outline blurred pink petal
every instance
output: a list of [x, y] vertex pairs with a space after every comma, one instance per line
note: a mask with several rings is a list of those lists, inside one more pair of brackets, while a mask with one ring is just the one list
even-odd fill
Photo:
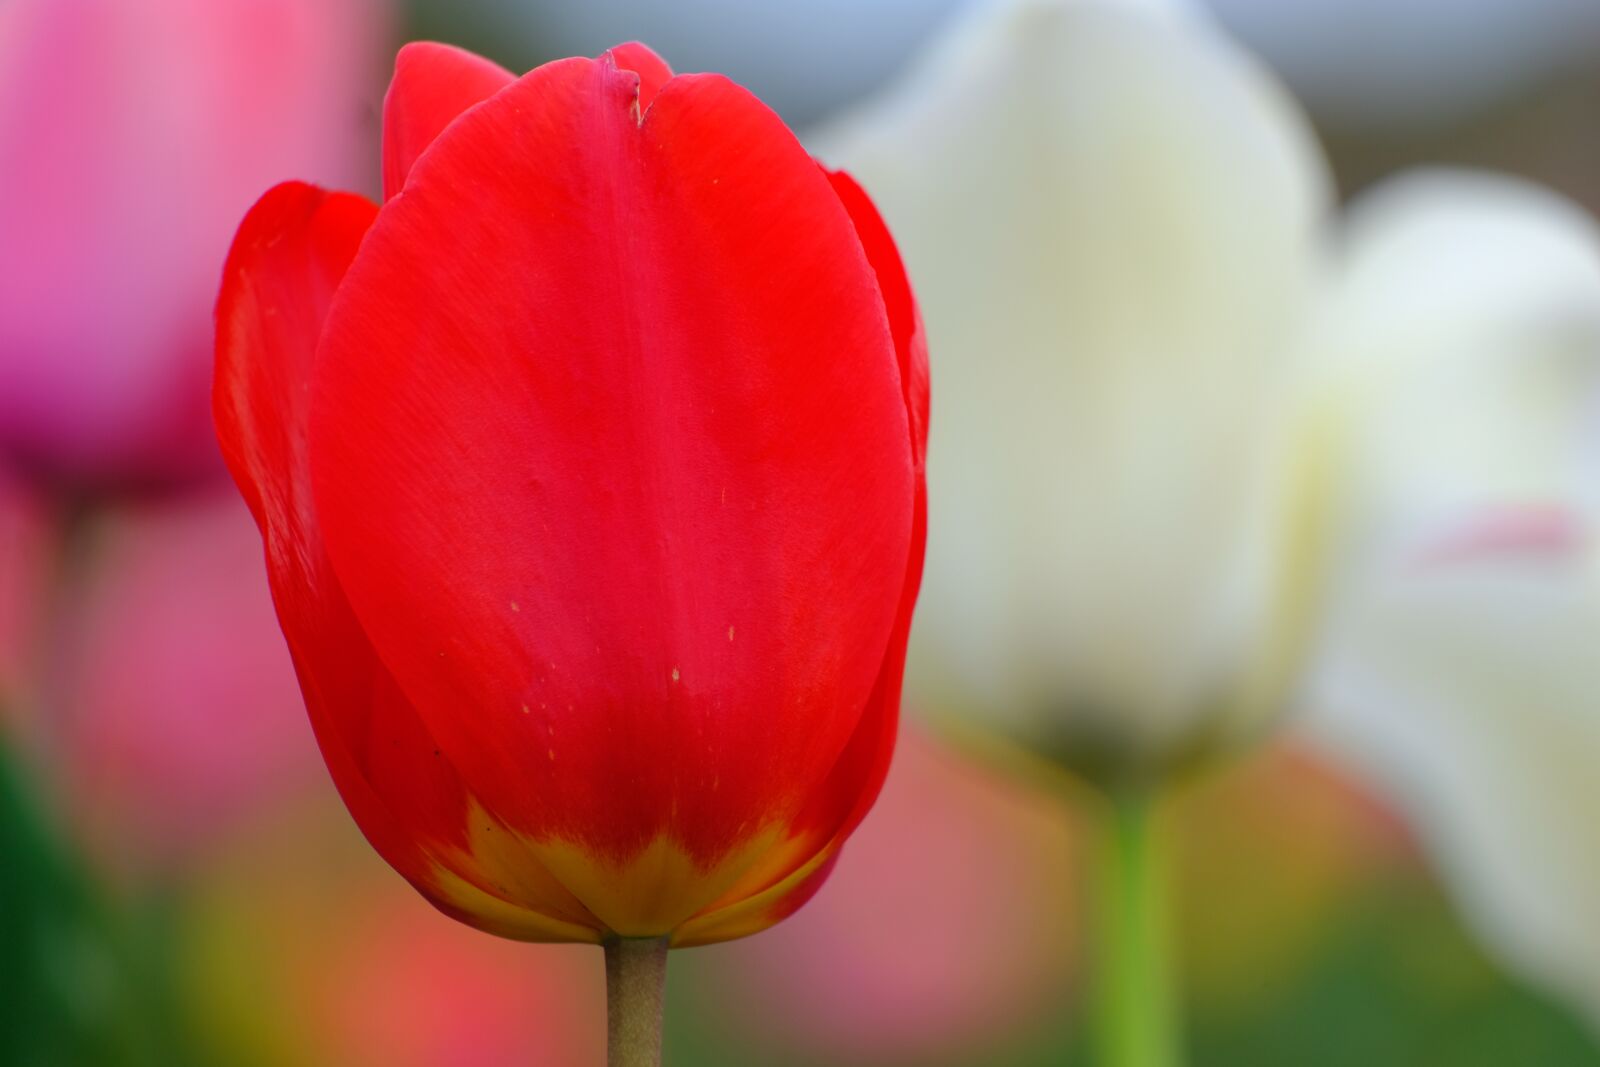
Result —
[[219, 467], [209, 417], [211, 315], [221, 264], [238, 218], [269, 186], [287, 174], [340, 187], [370, 187], [376, 102], [388, 40], [384, 0], [9, 0], [0, 6], [0, 332], [0, 452], [39, 474], [79, 483], [171, 481]]
[[297, 809], [218, 850], [197, 873], [184, 915], [180, 964], [197, 1020], [213, 1053], [206, 1062], [255, 1064], [259, 1067], [584, 1067], [604, 1060], [603, 969], [600, 953], [585, 946], [534, 946], [487, 936], [437, 913], [365, 845], [328, 783], [320, 783]]
[[69, 631], [67, 690], [50, 726], [62, 733], [72, 805], [96, 842], [121, 849], [137, 861], [173, 859], [320, 778], [320, 762], [267, 591], [258, 534], [245, 507], [230, 490], [137, 506], [108, 516], [95, 535]]
[[1444, 534], [1425, 546], [1420, 555], [1419, 564], [1429, 568], [1488, 562], [1515, 558], [1531, 561], [1542, 559], [1560, 562], [1581, 554], [1587, 548], [1590, 535], [1589, 520], [1575, 508], [1550, 503], [1518, 506], [1491, 507], [1453, 526]]
[[331, 960], [319, 944], [304, 962], [320, 998], [315, 1014], [332, 1062], [345, 1067], [499, 1067], [518, 1064], [576, 1065], [601, 1063], [604, 1055], [603, 981], [599, 954], [570, 946], [532, 946], [491, 937], [421, 910], [418, 901], [396, 893], [394, 898], [352, 909]]
[[791, 920], [760, 936], [719, 949], [716, 964], [727, 980], [728, 1018], [745, 1018], [762, 1041], [813, 1051], [824, 1062], [921, 1063], [984, 1046], [1030, 1020], [1038, 1022], [1063, 1003], [1075, 929], [1074, 838], [1058, 797], [1009, 785], [906, 728], [878, 805], [843, 852], [828, 885]]

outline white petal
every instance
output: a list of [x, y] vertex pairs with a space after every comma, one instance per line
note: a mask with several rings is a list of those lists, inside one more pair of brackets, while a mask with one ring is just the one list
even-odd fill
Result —
[[1549, 191], [1515, 179], [1469, 172], [1433, 171], [1396, 178], [1359, 199], [1349, 214], [1338, 271], [1322, 308], [1316, 348], [1326, 399], [1339, 406], [1351, 444], [1346, 566], [1359, 566], [1364, 551], [1408, 551], [1488, 509], [1519, 508], [1542, 502], [1572, 507], [1593, 503], [1600, 413], [1600, 231], [1583, 211]]
[[1468, 917], [1513, 966], [1573, 998], [1600, 1025], [1600, 805], [1600, 577], [1591, 558], [1585, 571], [1578, 561], [1550, 560], [1392, 574], [1349, 617], [1345, 641], [1323, 675], [1316, 713], [1307, 720], [1313, 737], [1369, 776], [1405, 812], [1436, 859]]
[[1342, 558], [1321, 667], [1311, 687], [1310, 731], [1388, 791], [1432, 849], [1467, 912], [1493, 945], [1524, 970], [1576, 995], [1600, 1019], [1600, 929], [1593, 921], [1600, 881], [1600, 573], [1591, 487], [1600, 374], [1600, 243], [1593, 220], [1555, 195], [1512, 179], [1438, 171], [1396, 180], [1364, 197], [1352, 213], [1337, 281], [1325, 306], [1318, 344], [1325, 391], [1351, 442]]
[[990, 5], [956, 29], [892, 95], [819, 139], [822, 157], [855, 173], [876, 199], [900, 242], [928, 324], [935, 394], [929, 467], [931, 514], [928, 563], [911, 657], [916, 702], [1009, 717], [1020, 732], [1037, 737], [1099, 732], [1118, 747], [1172, 742], [1217, 695], [1258, 625], [1260, 589], [1241, 587], [1239, 558], [1257, 501], [1262, 441], [1313, 266], [1328, 191], [1320, 157], [1298, 112], [1261, 69], [1196, 17], [1089, 0], [1018, 0]]

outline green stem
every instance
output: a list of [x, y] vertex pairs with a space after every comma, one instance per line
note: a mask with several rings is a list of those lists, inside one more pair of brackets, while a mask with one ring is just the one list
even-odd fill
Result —
[[661, 1059], [662, 1026], [668, 944], [668, 939], [624, 938], [605, 941], [604, 948], [606, 970], [608, 1033], [608, 1067], [659, 1067]]
[[1182, 1063], [1171, 967], [1164, 871], [1154, 791], [1141, 788], [1120, 790], [1111, 795], [1104, 830], [1104, 844], [1097, 871], [1095, 927], [1098, 939], [1099, 1016], [1098, 1025], [1100, 1067], [1177, 1067]]

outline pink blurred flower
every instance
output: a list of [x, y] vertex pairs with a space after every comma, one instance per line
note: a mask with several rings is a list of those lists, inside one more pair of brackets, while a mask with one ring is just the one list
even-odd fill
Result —
[[7, 0], [0, 7], [0, 456], [42, 475], [81, 486], [174, 481], [217, 467], [208, 403], [212, 305], [223, 258], [238, 218], [267, 187], [288, 173], [339, 187], [371, 184], [361, 162], [370, 158], [387, 27], [384, 0]]
[[381, 862], [358, 836], [329, 783], [320, 783], [297, 809], [216, 851], [191, 884], [178, 937], [182, 990], [212, 1063], [248, 1062], [263, 1067], [503, 1067], [526, 1064], [573, 1067], [604, 1062], [603, 971], [599, 955], [575, 946], [531, 946], [483, 935], [438, 913]]
[[344, 929], [336, 954], [330, 959], [320, 944], [303, 961], [318, 999], [312, 1017], [329, 1061], [345, 1067], [500, 1067], [517, 1064], [579, 1065], [600, 1063], [604, 1057], [603, 981], [598, 959], [572, 949], [541, 946], [537, 953], [524, 944], [491, 938], [423, 911], [405, 886], [390, 878], [393, 887], [407, 892], [373, 900]]
[[139, 865], [173, 861], [320, 778], [320, 759], [303, 714], [292, 668], [267, 593], [258, 535], [242, 503], [231, 491], [195, 494], [111, 512], [92, 533], [83, 575], [64, 624], [63, 673], [57, 706], [45, 709], [40, 729], [57, 731], [65, 760], [71, 808], [94, 842]]
[[750, 1038], [808, 1051], [831, 1063], [928, 1063], [983, 1046], [1031, 1021], [1037, 1024], [1065, 1000], [1075, 933], [1074, 835], [1055, 797], [1006, 782], [930, 742], [908, 723], [879, 802], [843, 853], [827, 887], [785, 924], [761, 936], [717, 950], [716, 965], [726, 983], [727, 1017], [749, 1019]]

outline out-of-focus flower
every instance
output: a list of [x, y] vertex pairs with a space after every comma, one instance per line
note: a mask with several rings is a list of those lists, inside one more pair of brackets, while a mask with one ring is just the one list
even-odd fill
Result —
[[1592, 920], [1600, 892], [1600, 777], [1600, 510], [1595, 509], [1600, 473], [1600, 229], [1579, 208], [1509, 180], [1437, 176], [1393, 185], [1366, 197], [1354, 212], [1321, 344], [1365, 360], [1364, 451], [1350, 467], [1370, 510], [1359, 523], [1366, 536], [1345, 542], [1349, 555], [1308, 726], [1314, 737], [1383, 787], [1414, 824], [1486, 939], [1522, 970], [1569, 994], [1600, 1023], [1600, 931]]
[[64, 646], [57, 651], [56, 702], [39, 728], [57, 736], [73, 814], [99, 851], [126, 865], [177, 864], [308, 785], [316, 770], [315, 746], [297, 707], [294, 677], [261, 575], [260, 544], [247, 511], [234, 495], [212, 491], [105, 512], [92, 529], [66, 618], [59, 620]]
[[342, 184], [365, 184], [371, 101], [387, 29], [382, 0], [146, 0], [9, 0], [0, 10], [0, 458], [75, 489], [180, 480], [217, 467], [207, 408], [212, 310], [217, 278], [237, 219], [265, 188], [287, 173]]
[[[1016, 789], [933, 745], [912, 729], [903, 736], [881, 798], [823, 895], [773, 934], [728, 948], [718, 959], [719, 980], [710, 993], [731, 1000], [752, 1031], [784, 1047], [808, 1050], [820, 1063], [941, 1063], [993, 1044], [1049, 1013], [1062, 994], [1076, 926], [1073, 921], [1075, 835], [1053, 799]], [[995, 886], [1005, 885], [1005, 906], [993, 907]], [[955, 916], [981, 914], [983, 922], [957, 922]]]
[[1370, 776], [1417, 828], [1461, 905], [1489, 945], [1522, 972], [1571, 998], [1600, 1026], [1600, 936], [1594, 929], [1595, 900], [1600, 899], [1600, 834], [1593, 819], [1600, 793], [1594, 770], [1600, 763], [1600, 577], [1592, 549], [1573, 558], [1530, 556], [1488, 559], [1394, 580], [1391, 588], [1365, 591], [1367, 601], [1347, 618], [1356, 655], [1330, 684], [1314, 726], [1319, 739]]
[[1288, 504], [1272, 491], [1292, 433], [1284, 428], [1292, 359], [1316, 267], [1328, 188], [1321, 159], [1298, 112], [1260, 68], [1202, 21], [1177, 11], [1089, 0], [1003, 0], [981, 6], [889, 96], [821, 137], [824, 157], [847, 165], [875, 190], [921, 292], [943, 397], [930, 446], [935, 453], [927, 580], [909, 668], [920, 704], [937, 713], [980, 717], [1045, 755], [1106, 775], [1145, 770], [1250, 731], [1282, 703], [1304, 611], [1301, 546], [1286, 534]]
[[181, 985], [210, 1062], [248, 1062], [268, 1067], [498, 1067], [519, 1063], [578, 1067], [604, 1060], [599, 959], [577, 949], [531, 953], [523, 946], [480, 935], [433, 912], [387, 871], [336, 813], [337, 800], [325, 786], [314, 791], [316, 801], [288, 812], [280, 824], [240, 837], [196, 875], [175, 936]]
[[[1600, 951], [1588, 913], [1600, 895], [1600, 849], [1588, 824], [1600, 737], [1593, 463], [1600, 400], [1600, 262], [1592, 219], [1549, 193], [1509, 179], [1445, 171], [1406, 176], [1366, 195], [1337, 229], [1319, 227], [1324, 183], [1301, 120], [1253, 67], [1193, 17], [1084, 0], [1011, 0], [986, 7], [894, 95], [833, 133], [824, 144], [874, 187], [923, 299], [943, 402], [934, 425], [930, 564], [911, 668], [924, 703], [997, 726], [1035, 750], [1067, 762], [1159, 767], [1202, 744], [1227, 739], [1289, 703], [1294, 678], [1309, 678], [1329, 736], [1370, 761], [1457, 881], [1469, 910], [1514, 959], [1597, 1005]], [[1261, 450], [1289, 455], [1287, 484], [1311, 489], [1275, 543], [1254, 508]]]
[[[1287, 706], [1310, 663], [1331, 577], [1348, 578], [1352, 547], [1381, 522], [1411, 527], [1469, 489], [1481, 499], [1495, 476], [1553, 477], [1561, 462], [1552, 437], [1527, 434], [1528, 405], [1479, 386], [1477, 480], [1455, 483], [1416, 454], [1417, 423], [1402, 437], [1376, 419], [1391, 396], [1455, 398], [1490, 365], [1524, 367], [1527, 387], [1559, 388], [1547, 348], [1565, 342], [1591, 294], [1571, 283], [1571, 250], [1500, 245], [1484, 213], [1515, 217], [1553, 209], [1526, 186], [1446, 173], [1410, 178], [1405, 199], [1416, 206], [1452, 201], [1461, 186], [1477, 190], [1474, 206], [1440, 210], [1421, 228], [1403, 211], [1363, 211], [1337, 229], [1327, 224], [1325, 172], [1300, 115], [1259, 70], [1195, 14], [1098, 0], [1001, 0], [982, 9], [896, 93], [825, 137], [826, 153], [872, 183], [922, 294], [944, 400], [934, 427], [931, 537], [923, 608], [910, 656], [920, 704], [1001, 729], [1034, 751], [1102, 776], [1154, 771], [1245, 737]], [[1428, 254], [1395, 260], [1380, 281], [1348, 273], [1326, 280], [1327, 261], [1343, 242], [1422, 244]], [[1443, 352], [1430, 381], [1401, 371], [1413, 332]], [[1384, 494], [1343, 468], [1404, 466], [1406, 492]], [[1506, 284], [1480, 299], [1449, 287], [1476, 270]], [[1479, 258], [1522, 253], [1496, 276]], [[1368, 336], [1384, 330], [1400, 350], [1373, 351]]]
[[496, 933], [538, 941], [664, 936], [687, 945], [745, 935], [783, 919], [813, 892], [878, 791], [893, 746], [905, 642], [921, 566], [926, 369], [919, 320], [894, 247], [870, 203], [849, 178], [822, 171], [770, 110], [719, 75], [677, 76], [639, 44], [546, 65], [519, 79], [455, 49], [426, 45], [403, 50], [385, 108], [386, 204], [290, 182], [268, 193], [243, 222], [220, 295], [216, 416], [225, 455], [263, 531], [274, 597], [325, 757], [349, 807], [378, 851], [444, 911]]
[[349, 944], [336, 960], [329, 961], [326, 943], [301, 945], [300, 970], [321, 980], [320, 994], [308, 1004], [326, 1063], [343, 1067], [430, 1067], [446, 1063], [463, 1067], [502, 1067], [509, 1064], [583, 1065], [602, 1062], [605, 1027], [600, 1013], [602, 974], [595, 958], [569, 950], [555, 956], [531, 954], [521, 945], [485, 937], [436, 915], [421, 919], [414, 894], [398, 900], [393, 890], [406, 888], [393, 877], [365, 908], [360, 900], [350, 902], [362, 917], [341, 923]]

